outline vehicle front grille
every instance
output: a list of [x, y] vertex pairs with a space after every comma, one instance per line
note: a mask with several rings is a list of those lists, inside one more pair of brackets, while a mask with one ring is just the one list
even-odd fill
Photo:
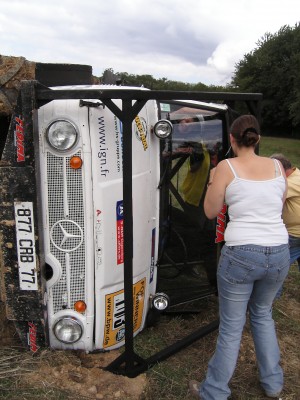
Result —
[[[70, 168], [70, 157], [62, 157], [54, 155], [48, 152], [47, 157], [48, 209], [49, 233], [49, 245], [51, 254], [61, 263], [61, 274], [60, 279], [52, 286], [53, 308], [54, 313], [69, 307], [73, 308], [74, 303], [78, 300], [85, 300], [85, 276], [86, 258], [85, 249], [84, 214], [83, 184], [82, 169], [74, 169]], [[75, 154], [81, 158], [81, 151]]]

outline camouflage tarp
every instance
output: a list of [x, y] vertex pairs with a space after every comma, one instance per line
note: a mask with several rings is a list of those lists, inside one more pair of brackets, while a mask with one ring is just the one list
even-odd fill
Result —
[[23, 57], [16, 57], [6, 56], [0, 55], [0, 116], [6, 115], [10, 115], [14, 106], [15, 106], [20, 85], [22, 80], [28, 80], [35, 79], [35, 62], [28, 61]]

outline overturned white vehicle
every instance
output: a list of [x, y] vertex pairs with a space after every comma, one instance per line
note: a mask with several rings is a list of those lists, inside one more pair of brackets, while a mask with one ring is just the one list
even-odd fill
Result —
[[[55, 349], [80, 349], [88, 352], [113, 349], [122, 345], [155, 320], [157, 315], [168, 307], [216, 293], [215, 276], [218, 255], [226, 218], [226, 209], [217, 221], [207, 221], [202, 206], [209, 172], [228, 152], [228, 127], [233, 115], [226, 101], [244, 100], [256, 104], [261, 97], [248, 95], [226, 94], [149, 91], [145, 89], [115, 86], [94, 86], [45, 87], [34, 81], [24, 82], [12, 121], [2, 157], [0, 172], [3, 185], [2, 194], [2, 220], [15, 222], [1, 224], [2, 246], [2, 269], [8, 318], [12, 319], [25, 346], [36, 352], [40, 347], [49, 346]], [[223, 104], [209, 103], [209, 99], [220, 99]]]

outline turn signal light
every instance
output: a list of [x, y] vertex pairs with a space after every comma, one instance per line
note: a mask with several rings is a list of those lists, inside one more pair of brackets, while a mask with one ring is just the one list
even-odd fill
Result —
[[79, 156], [73, 156], [70, 160], [70, 164], [71, 168], [76, 169], [80, 169], [82, 165], [83, 161], [82, 160]]
[[76, 311], [80, 313], [84, 313], [86, 309], [86, 307], [87, 307], [85, 302], [80, 300], [78, 302], [77, 300], [75, 304], [74, 305], [75, 312]]

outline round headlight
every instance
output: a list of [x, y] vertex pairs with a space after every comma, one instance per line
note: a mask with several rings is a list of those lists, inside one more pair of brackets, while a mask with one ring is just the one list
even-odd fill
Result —
[[152, 300], [152, 304], [155, 309], [159, 311], [162, 311], [166, 309], [169, 305], [170, 301], [168, 295], [164, 293], [156, 293], [153, 298]]
[[77, 131], [74, 125], [68, 121], [64, 120], [58, 120], [51, 123], [48, 127], [46, 131], [47, 139], [50, 145], [57, 150], [64, 151], [68, 150], [73, 147], [77, 140], [77, 135], [78, 137]]
[[161, 120], [157, 122], [156, 123], [154, 126], [154, 131], [155, 135], [161, 139], [164, 139], [171, 135], [173, 128], [173, 127], [172, 123], [168, 120]]
[[71, 344], [76, 342], [81, 338], [83, 331], [83, 330], [82, 326], [78, 320], [73, 317], [65, 317], [63, 318], [58, 320], [55, 324], [53, 328], [53, 331], [57, 339], [62, 342], [67, 344]]

